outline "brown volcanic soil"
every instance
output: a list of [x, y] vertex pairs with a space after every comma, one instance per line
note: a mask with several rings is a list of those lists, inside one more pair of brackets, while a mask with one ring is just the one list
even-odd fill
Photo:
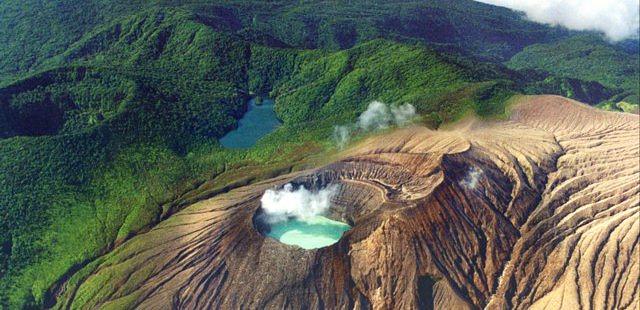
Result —
[[[559, 96], [522, 97], [514, 107], [509, 120], [497, 122], [473, 122], [445, 131], [431, 131], [422, 127], [410, 127], [366, 140], [344, 154], [341, 160], [322, 168], [298, 172], [234, 190], [186, 207], [148, 232], [138, 235], [73, 275], [59, 290], [56, 307], [161, 309], [166, 308], [354, 308], [397, 309], [532, 308], [573, 309], [586, 308], [637, 309], [639, 300], [639, 200], [640, 186], [639, 119], [637, 115], [603, 112]], [[336, 245], [308, 252], [259, 235], [253, 221], [263, 191], [291, 182], [318, 188], [333, 182], [341, 185], [331, 217], [340, 217], [354, 225]]]

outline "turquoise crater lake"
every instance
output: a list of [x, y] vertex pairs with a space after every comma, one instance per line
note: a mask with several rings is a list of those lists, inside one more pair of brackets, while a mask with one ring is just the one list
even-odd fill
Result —
[[325, 247], [334, 244], [342, 237], [343, 233], [351, 228], [348, 224], [332, 220], [323, 216], [313, 216], [302, 219], [292, 219], [276, 223], [271, 225], [267, 236], [275, 239], [285, 244], [298, 246], [304, 249], [313, 249]]
[[248, 110], [238, 122], [238, 127], [234, 130], [229, 132], [220, 139], [220, 143], [227, 148], [240, 149], [253, 147], [259, 139], [275, 130], [281, 124], [274, 110], [274, 101], [270, 99], [264, 99], [261, 103], [257, 105], [256, 98], [252, 98], [248, 103]]

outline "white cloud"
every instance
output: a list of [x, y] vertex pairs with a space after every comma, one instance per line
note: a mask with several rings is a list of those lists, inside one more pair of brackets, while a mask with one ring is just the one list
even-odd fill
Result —
[[575, 30], [595, 30], [604, 32], [611, 40], [619, 40], [632, 37], [637, 38], [640, 25], [640, 15], [639, 10], [640, 0], [477, 0], [477, 1], [510, 8], [515, 10], [524, 11], [529, 19], [537, 22], [563, 26]]

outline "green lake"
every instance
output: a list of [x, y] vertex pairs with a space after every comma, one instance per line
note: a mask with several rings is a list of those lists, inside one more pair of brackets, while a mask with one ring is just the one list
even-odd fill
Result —
[[338, 242], [344, 232], [352, 228], [347, 224], [321, 216], [313, 216], [302, 219], [293, 219], [277, 223], [271, 225], [271, 231], [266, 235], [272, 238], [279, 240], [281, 243], [298, 246], [305, 249], [312, 249], [325, 247]]

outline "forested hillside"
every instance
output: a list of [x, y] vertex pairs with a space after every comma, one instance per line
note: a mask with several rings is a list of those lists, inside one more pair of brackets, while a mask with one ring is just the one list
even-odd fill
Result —
[[207, 1], [124, 1], [106, 0], [47, 2], [31, 1], [4, 1], [0, 6], [0, 35], [0, 53], [4, 56], [0, 66], [0, 77], [40, 68], [49, 58], [59, 55], [96, 28], [147, 8], [172, 7], [183, 9], [196, 15], [197, 20], [215, 29], [245, 34], [255, 40], [272, 37], [292, 47], [303, 48], [326, 48], [335, 49], [348, 48], [360, 42], [382, 37], [402, 41], [417, 41], [490, 59], [501, 61], [506, 60], [526, 46], [535, 43], [542, 43], [569, 36], [570, 32], [559, 28], [551, 28], [522, 19], [520, 15], [507, 9], [489, 6], [469, 0], [451, 1], [396, 1], [374, 2], [354, 0], [348, 1], [275, 1], [263, 2], [241, 1], [220, 1], [213, 4]]
[[[289, 169], [309, 155], [334, 148], [331, 138], [333, 125], [353, 121], [373, 99], [392, 104], [410, 103], [416, 107], [423, 123], [434, 128], [472, 113], [487, 118], [504, 116], [510, 96], [520, 93], [554, 93], [596, 104], [618, 99], [637, 104], [637, 94], [631, 86], [639, 74], [628, 66], [635, 56], [603, 41], [583, 41], [572, 32], [527, 21], [515, 12], [470, 1], [301, 1], [222, 1], [217, 3], [166, 1], [4, 1], [0, 3], [0, 237], [0, 305], [19, 308], [44, 306], [56, 282], [142, 230], [148, 229], [173, 212], [184, 193], [207, 184], [220, 191]], [[275, 110], [284, 125], [249, 150], [231, 150], [220, 147], [218, 139], [234, 127], [246, 108], [247, 98], [257, 95], [276, 98]], [[575, 70], [552, 67], [543, 61], [533, 62], [550, 44], [571, 45], [577, 39], [582, 50], [595, 45], [593, 63]], [[571, 55], [558, 54], [557, 66], [574, 67]], [[599, 64], [599, 52], [617, 55], [611, 63]], [[257, 172], [234, 174], [238, 168], [254, 167]], [[599, 69], [608, 65], [606, 76]]]
[[512, 57], [508, 63], [509, 67], [516, 69], [534, 69], [543, 70], [564, 77], [571, 77], [589, 81], [596, 81], [607, 87], [620, 89], [617, 95], [609, 101], [616, 103], [622, 101], [635, 104], [639, 103], [638, 85], [640, 85], [640, 63], [637, 50], [627, 50], [610, 44], [599, 37], [590, 35], [573, 37], [552, 43], [531, 45]]

